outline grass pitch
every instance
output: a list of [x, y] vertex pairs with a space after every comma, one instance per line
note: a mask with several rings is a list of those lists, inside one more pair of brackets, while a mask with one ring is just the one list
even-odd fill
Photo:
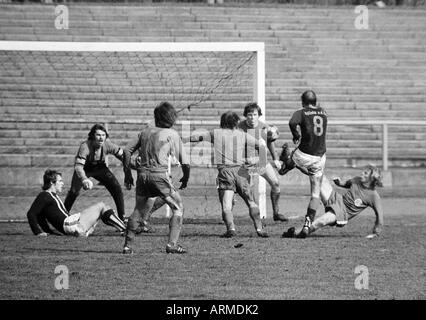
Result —
[[[124, 239], [110, 227], [100, 225], [93, 235], [88, 238], [80, 238], [52, 236], [41, 238], [32, 235], [27, 223], [0, 223], [1, 255], [0, 259], [1, 299], [135, 299], [174, 300], [257, 299], [262, 300], [307, 299], [425, 299], [425, 242], [426, 218], [415, 209], [409, 214], [389, 214], [385, 216], [385, 227], [383, 236], [370, 240], [364, 238], [371, 230], [374, 220], [374, 215], [362, 213], [344, 228], [325, 228], [306, 239], [281, 239], [282, 232], [292, 226], [300, 226], [303, 222], [302, 216], [287, 223], [277, 223], [267, 220], [270, 237], [266, 239], [258, 238], [250, 221], [242, 216], [236, 219], [238, 237], [224, 240], [218, 236], [226, 230], [220, 222], [185, 221], [180, 242], [189, 252], [184, 255], [167, 255], [165, 251], [168, 229], [167, 221], [160, 219], [152, 221], [157, 233], [140, 235], [135, 241], [133, 257], [121, 254]], [[55, 289], [55, 281], [60, 274], [55, 272], [55, 268], [60, 265], [66, 266], [69, 272], [68, 289]], [[355, 270], [358, 266], [365, 266], [368, 271], [368, 289], [357, 289], [355, 284], [359, 275]], [[394, 207], [387, 198], [388, 208]]]

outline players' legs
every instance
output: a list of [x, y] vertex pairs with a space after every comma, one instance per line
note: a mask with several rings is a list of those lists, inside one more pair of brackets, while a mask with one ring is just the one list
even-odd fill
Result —
[[163, 198], [159, 197], [156, 197], [155, 201], [150, 211], [144, 213], [142, 217], [139, 225], [136, 232], [137, 234], [142, 233], [152, 233], [156, 231], [153, 228], [149, 226], [149, 220], [154, 212], [161, 208], [162, 206], [166, 204], [166, 202]]
[[125, 231], [125, 226], [121, 220], [117, 217], [113, 210], [102, 202], [98, 202], [100, 203], [95, 204], [86, 209], [81, 212], [79, 222], [80, 224], [86, 232], [86, 237], [93, 232], [95, 227], [100, 219], [106, 224], [114, 227], [120, 231]]
[[320, 205], [320, 198], [321, 184], [323, 176], [322, 174], [320, 175], [314, 175], [310, 176], [311, 196], [310, 201], [308, 206], [307, 215], [311, 220], [312, 221], [314, 220], [316, 213]]
[[309, 175], [311, 190], [311, 197], [308, 205], [307, 212], [305, 218], [305, 222], [301, 234], [301, 236], [305, 235], [306, 236], [310, 233], [311, 227], [316, 215], [317, 210], [318, 210], [321, 203], [320, 199], [320, 195], [322, 176], [322, 172], [321, 174]]
[[183, 204], [180, 195], [177, 191], [172, 191], [170, 195], [164, 198], [165, 203], [171, 208], [172, 214], [169, 221], [169, 236], [166, 251], [169, 246], [170, 247], [176, 248], [179, 238], [182, 227], [183, 217]]
[[[309, 234], [311, 234], [317, 230], [326, 226], [334, 226], [336, 223], [336, 217], [335, 213], [331, 210], [330, 210], [328, 211], [327, 211], [321, 216], [315, 219], [312, 223], [310, 229]], [[303, 227], [297, 229], [293, 228], [291, 228], [286, 232], [283, 235], [283, 237], [297, 237], [304, 238], [307, 236], [301, 231], [303, 231]]]
[[263, 228], [262, 222], [260, 216], [260, 210], [256, 202], [252, 199], [246, 198], [248, 197], [243, 197], [243, 198], [249, 209], [249, 214], [251, 219], [252, 219], [256, 232], [259, 237], [268, 237], [267, 233]]
[[288, 143], [284, 143], [282, 147], [282, 150], [280, 155], [279, 160], [282, 161], [282, 165], [278, 172], [280, 175], [284, 175], [295, 167], [295, 164], [292, 158], [293, 151], [292, 151], [288, 145]]
[[325, 204], [329, 199], [333, 191], [333, 188], [329, 180], [326, 176], [327, 175], [323, 175], [320, 190], [320, 197], [323, 204]]
[[314, 220], [314, 221], [312, 224], [310, 232], [312, 233], [313, 232], [323, 227], [328, 226], [335, 225], [336, 221], [336, 215], [331, 211], [327, 211], [321, 216]]
[[273, 217], [274, 221], [288, 221], [288, 219], [283, 215], [279, 213], [280, 186], [278, 178], [276, 174], [275, 175], [275, 171], [270, 163], [268, 163], [265, 168], [265, 172], [261, 176], [267, 181], [271, 188], [271, 192], [270, 195], [273, 211]]
[[124, 199], [122, 190], [120, 185], [113, 173], [109, 169], [105, 167], [96, 172], [93, 176], [94, 178], [102, 183], [110, 193], [112, 196], [116, 205], [118, 217], [123, 221], [125, 216], [124, 203]]
[[126, 229], [124, 249], [123, 252], [126, 253], [126, 248], [130, 248], [134, 240], [137, 229], [140, 223], [141, 218], [144, 213], [150, 211], [155, 201], [155, 198], [151, 198], [143, 196], [136, 194], [136, 200], [135, 207], [133, 211], [128, 220]]
[[75, 171], [74, 172], [72, 178], [71, 186], [68, 192], [64, 202], [64, 205], [68, 212], [70, 211], [73, 205], [73, 204], [80, 193], [82, 187], [82, 183], [80, 179], [77, 175]]
[[232, 190], [226, 190], [220, 189], [218, 190], [219, 194], [219, 199], [221, 204], [222, 210], [222, 218], [225, 224], [227, 230], [225, 234], [222, 236], [226, 237], [230, 237], [235, 234], [235, 225], [233, 219], [233, 215], [232, 211], [233, 207], [234, 191]]
[[81, 212], [79, 223], [83, 226], [84, 230], [88, 230], [97, 223], [100, 218], [102, 213], [108, 209], [104, 203], [103, 202], [99, 202], [87, 208]]

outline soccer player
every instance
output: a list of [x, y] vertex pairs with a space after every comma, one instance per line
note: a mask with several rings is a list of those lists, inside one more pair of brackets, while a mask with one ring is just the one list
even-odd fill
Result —
[[[259, 121], [259, 118], [262, 114], [261, 109], [257, 103], [250, 103], [245, 106], [243, 115], [246, 119], [238, 123], [238, 128], [250, 134], [258, 140], [263, 139], [266, 143], [268, 149], [272, 157], [275, 168], [277, 169], [281, 168], [281, 164], [275, 150], [275, 141], [278, 137], [278, 132], [266, 123]], [[259, 169], [259, 159], [254, 149], [246, 148], [246, 162], [250, 171], [256, 170], [269, 184], [271, 188], [270, 196], [273, 210], [273, 221], [288, 221], [288, 219], [283, 215], [279, 213], [280, 186], [278, 178], [271, 164], [264, 159], [260, 159], [260, 161], [266, 163], [266, 166], [261, 166]]]
[[323, 176], [321, 188], [321, 199], [325, 206], [325, 214], [315, 219], [309, 228], [308, 233], [296, 232], [295, 228], [290, 228], [283, 235], [283, 237], [304, 237], [325, 226], [333, 226], [342, 227], [346, 225], [349, 220], [355, 217], [366, 208], [370, 207], [375, 211], [376, 218], [372, 233], [367, 236], [367, 238], [373, 238], [381, 234], [383, 226], [383, 210], [381, 200], [376, 188], [382, 186], [382, 178], [380, 170], [373, 165], [368, 165], [360, 176], [355, 177], [344, 182], [338, 177], [333, 180], [337, 186], [348, 189], [343, 195], [335, 191], [326, 176]]
[[100, 124], [95, 124], [91, 129], [88, 135], [88, 139], [81, 143], [77, 154], [75, 158], [74, 173], [72, 178], [71, 187], [67, 195], [64, 203], [67, 210], [71, 209], [82, 188], [87, 191], [93, 188], [93, 182], [88, 178], [93, 177], [104, 185], [113, 197], [117, 210], [118, 217], [124, 221], [125, 214], [123, 193], [119, 183], [114, 175], [107, 166], [105, 161], [108, 154], [112, 154], [122, 162], [123, 150], [109, 140], [109, 135], [105, 127]]
[[[222, 114], [220, 122], [220, 129], [215, 129], [202, 135], [191, 135], [190, 142], [204, 141], [209, 141], [214, 146], [214, 161], [217, 166], [218, 171], [217, 180], [217, 186], [219, 194], [219, 198], [222, 208], [222, 217], [227, 230], [221, 237], [230, 238], [236, 236], [236, 230], [232, 215], [234, 193], [238, 193], [246, 203], [249, 209], [249, 214], [254, 224], [256, 232], [259, 237], [268, 237], [268, 233], [264, 230], [260, 216], [259, 208], [255, 201], [252, 189], [250, 183], [250, 174], [246, 164], [246, 156], [245, 152], [246, 146], [252, 147], [258, 150], [260, 155], [266, 157], [266, 146], [257, 140], [251, 135], [238, 129], [239, 116], [234, 112], [229, 111]], [[263, 162], [263, 168], [267, 165]]]
[[320, 192], [326, 159], [326, 142], [327, 120], [327, 114], [325, 110], [317, 105], [317, 99], [315, 94], [312, 90], [308, 90], [301, 95], [302, 107], [293, 114], [289, 122], [289, 126], [293, 136], [293, 141], [297, 146], [288, 159], [289, 150], [286, 144], [283, 147], [281, 158], [283, 161], [283, 166], [279, 171], [280, 174], [284, 174], [294, 166], [298, 168], [300, 171], [309, 176], [310, 184], [310, 200], [305, 218], [304, 226], [302, 230], [302, 235], [307, 235], [321, 203], [320, 198]]
[[173, 185], [168, 172], [168, 160], [170, 155], [176, 156], [181, 165], [183, 173], [180, 189], [186, 188], [189, 178], [190, 172], [189, 159], [184, 150], [182, 141], [178, 133], [172, 128], [177, 118], [177, 113], [174, 107], [168, 102], [163, 102], [154, 109], [155, 127], [149, 126], [143, 129], [135, 140], [131, 141], [125, 149], [123, 160], [126, 187], [129, 191], [134, 183], [130, 167], [130, 157], [138, 149], [141, 163], [137, 171], [136, 194], [136, 203], [135, 208], [128, 221], [123, 252], [125, 254], [132, 254], [133, 250], [131, 246], [139, 226], [141, 219], [146, 221], [157, 197], [161, 198], [170, 206], [172, 213], [169, 223], [169, 234], [166, 252], [171, 253], [182, 254], [188, 252], [181, 246], [177, 244], [182, 226], [183, 214], [183, 204], [179, 193]]
[[[106, 224], [114, 227], [121, 232], [125, 231], [125, 226], [112, 209], [100, 202], [86, 209], [79, 213], [70, 214], [57, 194], [61, 193], [64, 185], [62, 174], [57, 171], [48, 169], [44, 173], [42, 191], [35, 199], [27, 213], [27, 218], [33, 233], [38, 236], [46, 236], [50, 234], [61, 235], [61, 234], [88, 237], [94, 230], [100, 218]], [[60, 233], [51, 230], [48, 223], [54, 227]]]

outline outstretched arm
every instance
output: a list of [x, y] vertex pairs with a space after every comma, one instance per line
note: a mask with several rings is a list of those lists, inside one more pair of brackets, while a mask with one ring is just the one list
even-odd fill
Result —
[[333, 177], [333, 182], [338, 186], [344, 188], [350, 188], [351, 184], [352, 186], [352, 181], [351, 179], [344, 181], [339, 177], [335, 177], [334, 179]]

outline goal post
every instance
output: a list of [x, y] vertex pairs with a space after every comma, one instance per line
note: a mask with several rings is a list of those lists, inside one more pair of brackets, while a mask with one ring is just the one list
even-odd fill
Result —
[[[97, 85], [105, 85], [98, 95], [92, 94], [94, 103], [101, 103], [95, 99], [103, 94], [109, 97], [113, 94], [106, 89], [120, 82], [120, 87], [125, 87], [128, 82], [138, 88], [132, 91], [140, 100], [142, 95], [152, 97], [150, 101], [155, 100], [159, 102], [159, 97], [164, 96], [167, 101], [170, 94], [167, 90], [171, 90], [171, 79], [179, 82], [183, 89], [189, 84], [194, 84], [200, 87], [197, 93], [197, 97], [193, 94], [181, 104], [185, 107], [193, 103], [200, 104], [211, 98], [218, 86], [226, 88], [225, 83], [247, 63], [244, 59], [251, 59], [251, 72], [253, 81], [251, 99], [257, 102], [263, 112], [259, 120], [265, 120], [265, 46], [263, 42], [67, 42], [45, 41], [0, 41], [1, 63], [17, 70], [6, 71], [2, 65], [1, 73], [2, 77], [15, 73], [25, 64], [22, 79], [26, 76], [27, 65], [38, 64], [38, 69], [30, 72], [32, 77], [43, 78], [43, 72], [50, 73], [58, 78], [63, 69], [57, 70], [55, 64], [62, 63], [67, 64], [65, 56], [55, 57], [59, 54], [72, 53], [70, 58], [77, 67], [74, 73], [82, 72], [80, 81], [90, 83], [88, 78], [83, 77], [98, 60], [106, 60], [107, 64], [98, 66], [92, 74], [101, 74], [89, 84]], [[156, 56], [150, 56], [148, 60], [141, 65], [132, 55], [157, 53], [178, 54], [177, 58], [167, 57], [173, 63], [177, 65], [189, 60], [185, 53], [249, 53], [253, 55], [248, 58], [242, 57], [231, 66], [218, 75], [219, 71], [215, 69], [216, 58], [209, 57], [205, 58], [207, 62], [212, 62], [212, 68], [207, 70], [203, 62], [198, 62], [197, 71], [204, 73], [210, 72], [218, 78], [207, 84], [203, 79], [172, 76], [167, 69], [163, 69], [161, 62], [157, 62]], [[145, 85], [152, 87], [154, 92], [160, 86], [151, 84], [151, 78], [138, 74], [146, 69], [151, 69], [150, 62], [157, 63], [157, 78], [161, 80], [162, 91], [156, 95], [152, 93], [140, 94], [138, 90]], [[35, 52], [41, 57], [45, 53], [53, 58], [46, 60], [40, 59], [40, 62], [28, 62], [32, 58], [24, 57], [21, 62], [16, 62], [14, 57], [5, 57], [6, 52]], [[266, 218], [266, 184], [263, 178], [259, 176], [258, 197], [261, 217]], [[31, 97], [42, 97], [44, 102], [42, 106], [48, 106], [50, 97], [60, 105], [67, 104], [51, 91], [47, 92], [32, 92]], [[113, 109], [112, 105], [118, 102], [108, 97], [109, 118], [98, 122], [110, 122], [116, 119], [123, 119], [127, 115], [121, 115], [119, 109]], [[82, 105], [78, 115], [84, 115], [84, 102], [77, 103], [70, 102], [71, 106]], [[191, 123], [206, 123], [201, 115], [195, 119], [191, 119]], [[93, 53], [94, 57], [84, 58], [84, 62], [79, 62], [83, 53]], [[125, 60], [125, 65], [120, 67], [113, 65], [118, 61]], [[122, 73], [122, 77], [109, 77], [113, 72]], [[13, 118], [13, 112], [5, 112], [9, 118]], [[97, 54], [106, 54], [106, 58], [98, 58]], [[34, 115], [28, 115], [28, 120], [34, 120]], [[65, 85], [67, 81], [59, 81], [59, 85]], [[137, 66], [133, 69], [131, 64], [136, 61]], [[22, 111], [20, 118], [25, 120], [25, 115]], [[242, 100], [240, 106], [250, 101]], [[113, 56], [107, 54], [118, 54], [118, 58]], [[33, 85], [39, 85], [35, 78]], [[177, 96], [174, 91], [171, 100]], [[221, 57], [225, 62], [229, 58]], [[188, 103], [189, 99], [196, 100]], [[53, 116], [50, 121], [55, 121]], [[10, 99], [15, 95], [11, 94]]]

